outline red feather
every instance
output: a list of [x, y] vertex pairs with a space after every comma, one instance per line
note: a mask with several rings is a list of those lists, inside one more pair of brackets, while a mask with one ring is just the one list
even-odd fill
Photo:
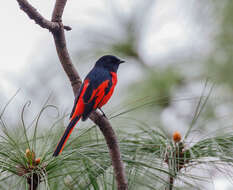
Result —
[[103, 97], [101, 102], [98, 107], [100, 108], [108, 102], [112, 95], [114, 91], [114, 89], [117, 83], [117, 77], [116, 73], [112, 72], [111, 71], [112, 79], [112, 86], [109, 92], [107, 93], [109, 94], [107, 94]]
[[83, 97], [87, 88], [89, 84], [89, 80], [85, 80], [84, 83], [84, 84], [83, 88], [81, 92], [75, 108], [75, 110], [70, 120], [74, 119], [76, 116], [81, 116], [83, 114], [84, 110], [85, 104], [83, 100]]

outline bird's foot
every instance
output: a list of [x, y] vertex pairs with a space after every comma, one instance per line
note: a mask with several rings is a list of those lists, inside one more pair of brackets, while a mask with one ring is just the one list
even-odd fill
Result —
[[101, 112], [103, 117], [107, 118], [108, 119], [104, 112], [100, 107], [99, 109]]

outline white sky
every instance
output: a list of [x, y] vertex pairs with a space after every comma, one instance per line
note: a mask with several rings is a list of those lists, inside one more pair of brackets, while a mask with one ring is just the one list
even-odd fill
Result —
[[[50, 35], [48, 31], [39, 27], [38, 25], [34, 24], [34, 21], [30, 20], [24, 12], [19, 9], [18, 3], [14, 0], [6, 0], [0, 8], [1, 27], [0, 34], [0, 43], [1, 41], [0, 50], [0, 85], [1, 91], [7, 94], [11, 94], [15, 92], [19, 87], [15, 86], [8, 81], [8, 76], [13, 76], [17, 78], [23, 73], [25, 66], [30, 63], [29, 58], [31, 54], [35, 52], [35, 48], [38, 43], [45, 38], [48, 38]], [[77, 17], [83, 21], [87, 20], [87, 16], [82, 16], [84, 11], [91, 8], [96, 7], [100, 7], [100, 3], [93, 3], [93, 1], [87, 0], [83, 4], [82, 1], [70, 0], [66, 7], [64, 16], [64, 20], [76, 20]], [[53, 7], [54, 1], [50, 0], [46, 1], [37, 0], [29, 1], [38, 9], [41, 14], [47, 18], [51, 18], [51, 12]], [[82, 4], [80, 5], [80, 1]]]
[[[49, 32], [41, 28], [28, 18], [24, 12], [20, 10], [16, 0], [5, 0], [0, 9], [1, 26], [0, 35], [0, 83], [1, 93], [9, 94], [11, 96], [19, 87], [9, 82], [9, 76], [15, 76], [17, 79], [24, 71], [24, 69], [30, 62], [29, 58], [31, 54], [35, 52], [35, 48], [40, 41], [47, 38], [50, 36]], [[197, 36], [202, 31], [190, 25], [190, 18], [186, 12], [190, 10], [181, 9], [185, 0], [158, 0], [156, 4], [153, 20], [154, 25], [151, 28], [150, 32], [148, 32], [148, 36], [150, 36], [145, 43], [143, 49], [146, 56], [160, 56], [165, 54], [173, 48], [183, 47], [193, 36], [195, 32]], [[76, 21], [82, 24], [86, 22], [93, 22], [89, 15], [85, 13], [89, 10], [95, 11], [97, 9], [101, 9], [105, 6], [104, 1], [99, 1], [87, 0], [83, 1], [79, 0], [69, 0], [66, 7], [64, 17], [65, 23], [68, 24]], [[49, 0], [45, 1], [41, 0], [29, 0], [46, 18], [50, 18], [51, 13], [53, 6], [54, 0]], [[227, 189], [228, 185], [222, 186], [220, 178], [214, 184], [216, 190], [221, 189], [222, 190]], [[189, 8], [192, 8], [192, 4], [193, 0], [189, 2]], [[125, 10], [123, 11], [127, 11], [127, 6], [123, 6]], [[166, 23], [160, 29], [161, 23]], [[201, 36], [199, 36], [199, 41], [201, 44]], [[128, 2], [134, 2], [129, 0]]]
[[[35, 50], [36, 45], [42, 40], [50, 37], [49, 32], [35, 24], [34, 21], [30, 20], [24, 12], [20, 10], [16, 0], [6, 0], [0, 10], [1, 26], [1, 31], [0, 40], [1, 44], [0, 49], [1, 54], [0, 55], [1, 64], [0, 71], [0, 86], [4, 93], [14, 93], [19, 87], [12, 85], [14, 84], [9, 83], [8, 76], [13, 76], [17, 79], [23, 71], [26, 65], [30, 63], [29, 57]], [[152, 17], [154, 25], [152, 26], [150, 32], [146, 35], [150, 36], [144, 46], [145, 57], [163, 55], [169, 50], [169, 47], [180, 47], [186, 43], [186, 40], [190, 38], [191, 32], [187, 30], [189, 21], [190, 18], [182, 19], [184, 12], [179, 11], [182, 1], [175, 1], [163, 0], [156, 3], [155, 13], [156, 17]], [[76, 21], [81, 24], [89, 22], [93, 22], [93, 19], [85, 12], [100, 10], [105, 8], [105, 12], [108, 8], [107, 1], [102, 1], [84, 0], [86, 1], [69, 0], [66, 7], [64, 15], [64, 21], [68, 24]], [[54, 2], [53, 0], [44, 1], [38, 0], [31, 0], [30, 2], [38, 9], [41, 14], [47, 18], [51, 18], [50, 17]], [[157, 26], [165, 21], [166, 25], [159, 29]], [[122, 6], [123, 11], [128, 11], [126, 5]], [[132, 3], [134, 1], [127, 1]]]

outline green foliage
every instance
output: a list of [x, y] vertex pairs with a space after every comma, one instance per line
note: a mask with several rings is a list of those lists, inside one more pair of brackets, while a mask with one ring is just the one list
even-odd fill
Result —
[[[79, 127], [78, 133], [73, 135], [70, 139], [62, 154], [56, 158], [52, 157], [52, 153], [61, 134], [63, 133], [64, 127], [62, 123], [64, 116], [55, 121], [53, 125], [43, 127], [39, 125], [39, 121], [43, 112], [49, 108], [57, 108], [54, 106], [44, 105], [38, 114], [28, 126], [24, 121], [25, 110], [29, 104], [27, 103], [24, 107], [21, 116], [22, 124], [14, 127], [7, 126], [2, 113], [1, 115], [0, 122], [3, 135], [0, 136], [0, 186], [9, 186], [13, 189], [28, 189], [32, 184], [36, 185], [37, 189], [78, 189], [83, 190], [87, 189], [94, 190], [116, 190], [116, 184], [107, 147], [103, 138], [94, 125], [86, 128]], [[217, 169], [224, 165], [230, 169], [233, 165], [233, 151], [230, 151], [233, 144], [233, 130], [226, 134], [199, 139], [197, 142], [188, 142], [189, 137], [192, 133], [192, 129], [209, 97], [202, 96], [199, 101], [192, 121], [189, 129], [182, 141], [172, 139], [163, 132], [158, 130], [156, 126], [149, 126], [142, 122], [136, 122], [135, 130], [132, 132], [120, 132], [118, 133], [122, 158], [125, 164], [130, 190], [136, 190], [163, 189], [171, 187], [179, 189], [179, 186], [174, 182], [182, 181], [184, 185], [180, 187], [190, 188], [195, 186], [193, 181], [201, 181], [201, 177], [193, 174], [191, 169], [195, 168], [199, 165], [211, 166]], [[128, 111], [122, 111], [117, 117], [124, 115]], [[224, 172], [222, 169], [218, 171]]]
[[148, 71], [144, 78], [133, 84], [131, 86], [129, 89], [130, 92], [140, 97], [144, 97], [145, 92], [147, 97], [154, 97], [154, 99], [164, 99], [159, 101], [158, 102], [157, 106], [161, 106], [161, 108], [163, 108], [167, 107], [171, 104], [173, 91], [175, 89], [182, 85], [183, 81], [183, 76], [172, 67], [168, 67], [164, 69], [158, 68], [154, 70]]
[[[207, 61], [206, 67], [207, 74], [211, 76], [217, 83], [221, 84], [225, 84], [231, 90], [233, 90], [232, 79], [233, 81], [232, 69], [233, 71], [233, 53], [232, 55], [233, 49], [233, 26], [232, 22], [233, 14], [232, 9], [233, 11], [233, 2], [228, 0], [223, 4], [218, 4], [221, 2], [216, 2], [216, 9], [220, 11], [221, 12], [221, 16], [219, 22], [219, 30], [215, 37], [214, 45], [215, 45], [212, 50]], [[217, 9], [218, 6], [223, 6], [223, 9]]]

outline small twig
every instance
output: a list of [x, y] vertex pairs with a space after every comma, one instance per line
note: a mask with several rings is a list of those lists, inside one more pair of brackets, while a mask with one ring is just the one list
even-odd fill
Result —
[[20, 8], [21, 9], [28, 15], [30, 19], [34, 20], [36, 23], [37, 24], [41, 26], [43, 28], [45, 28], [49, 30], [50, 31], [54, 31], [59, 29], [60, 27], [58, 23], [52, 22], [46, 19], [31, 5], [29, 3], [27, 0], [17, 0], [18, 4], [19, 4]]
[[29, 190], [36, 190], [38, 187], [40, 180], [39, 176], [35, 173], [32, 173], [31, 175], [27, 177], [28, 189]]
[[73, 29], [69, 26], [64, 26], [64, 29], [67, 31], [69, 31]]
[[169, 178], [169, 190], [172, 190], [173, 188], [174, 178], [175, 177], [171, 176]]
[[185, 164], [189, 163], [190, 160], [186, 156], [184, 152], [184, 148], [185, 146], [184, 142], [181, 142], [181, 136], [179, 132], [175, 132], [174, 134], [173, 132], [173, 141], [175, 142], [174, 146], [175, 145], [174, 149], [168, 148], [169, 152], [167, 153], [165, 158], [165, 162], [168, 166], [170, 174], [169, 177], [169, 184], [168, 189], [166, 186], [165, 190], [172, 190], [174, 186], [174, 182], [176, 178], [178, 173], [181, 169], [185, 167]]

